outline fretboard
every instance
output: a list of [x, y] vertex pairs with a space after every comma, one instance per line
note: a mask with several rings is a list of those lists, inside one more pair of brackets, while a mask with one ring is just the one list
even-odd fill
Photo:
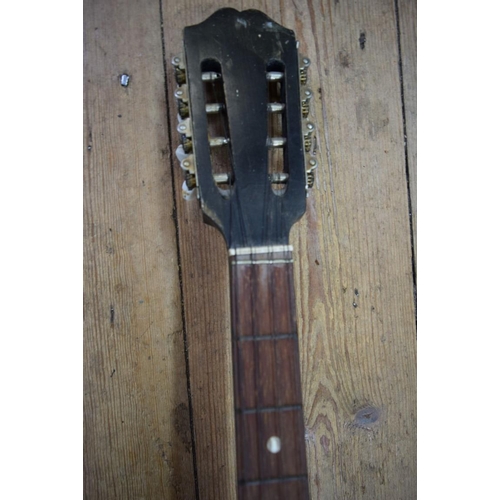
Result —
[[243, 251], [230, 256], [233, 362], [237, 456], [238, 498], [246, 500], [278, 499], [295, 500], [309, 499], [300, 375], [300, 371], [292, 267], [292, 252], [288, 246], [280, 250], [271, 252], [261, 249], [252, 253]]

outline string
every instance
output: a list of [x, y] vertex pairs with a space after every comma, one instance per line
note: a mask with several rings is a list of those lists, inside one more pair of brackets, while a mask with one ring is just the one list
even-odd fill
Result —
[[[278, 388], [278, 381], [281, 380], [281, 372], [277, 354], [276, 326], [275, 303], [275, 273], [279, 271], [279, 267], [275, 264], [271, 264], [271, 277], [270, 281], [271, 303], [272, 335], [274, 364], [274, 395], [275, 407], [281, 408], [274, 412], [275, 424], [277, 428], [277, 436], [282, 440], [282, 445], [284, 444], [281, 421], [281, 409], [282, 403]], [[281, 222], [282, 208], [282, 197], [274, 194], [268, 186], [267, 192], [271, 192], [278, 204], [278, 215], [275, 219], [276, 223], [276, 230], [275, 234], [280, 234], [279, 232]], [[278, 469], [278, 476], [282, 477], [283, 473], [282, 462], [283, 453], [281, 449], [277, 457]], [[284, 133], [284, 115], [279, 115], [281, 122], [281, 126], [277, 128], [282, 136]], [[283, 497], [283, 486], [280, 481], [278, 484], [278, 498], [281, 500]], [[284, 81], [280, 85], [279, 102], [283, 102], [283, 95]], [[271, 114], [271, 128], [274, 129], [274, 125]], [[274, 159], [274, 155], [271, 154], [270, 157]], [[281, 334], [286, 332], [277, 332]], [[270, 99], [273, 97], [270, 94]], [[270, 170], [273, 171], [272, 167]]]
[[[232, 345], [231, 354], [233, 358], [233, 373], [236, 379], [233, 383], [237, 384], [237, 390], [234, 390], [234, 404], [235, 410], [238, 405], [243, 408], [244, 402], [244, 394], [242, 385], [243, 381], [240, 345], [238, 341], [238, 332], [240, 321], [238, 305], [239, 297], [239, 285], [238, 266], [230, 264], [229, 272], [231, 281], [231, 313], [232, 321], [231, 328], [232, 334], [231, 343]], [[215, 122], [222, 122], [224, 130], [224, 136], [229, 138], [226, 122], [227, 112], [225, 96], [225, 92], [219, 92], [215, 80], [211, 80], [211, 97], [206, 86], [206, 102], [222, 103], [223, 107], [219, 114], [215, 115]], [[240, 423], [240, 415], [235, 411], [235, 434], [237, 446], [242, 446], [238, 442], [241, 436]], [[230, 230], [232, 232], [233, 204], [230, 198], [229, 205]], [[243, 477], [246, 477], [247, 465], [247, 454], [243, 454]], [[212, 132], [218, 129], [217, 123], [215, 123], [211, 130], [208, 126], [208, 139]], [[222, 85], [223, 81], [222, 67], [219, 65], [216, 69], [220, 70]], [[238, 472], [240, 459], [237, 451], [236, 461]], [[229, 238], [229, 246], [231, 246], [231, 241], [234, 236], [230, 233]], [[210, 150], [211, 164], [214, 158]], [[212, 175], [214, 171], [214, 165], [211, 165]], [[232, 156], [230, 151], [230, 161], [232, 161]], [[211, 118], [207, 117], [207, 123]]]
[[[234, 274], [231, 268], [231, 274], [234, 275], [234, 284], [236, 292], [233, 296], [236, 303], [234, 308], [236, 312], [235, 331], [233, 333], [234, 337], [233, 341], [236, 347], [233, 351], [236, 351], [236, 368], [235, 373], [238, 379], [239, 402], [242, 410], [247, 402], [242, 389], [245, 374], [243, 368], [241, 348], [241, 342], [237, 339], [241, 337], [238, 331], [239, 325], [238, 304], [240, 298], [239, 265], [235, 263]], [[235, 419], [235, 428], [240, 437], [243, 432], [243, 450], [240, 445], [239, 454], [243, 456], [243, 477], [248, 479], [249, 471], [249, 466], [248, 462], [249, 454], [244, 451], [250, 449], [248, 439], [248, 428], [245, 430], [245, 418], [244, 413], [240, 412]], [[257, 426], [257, 440], [261, 437], [260, 389], [258, 382], [258, 376], [260, 369], [260, 363], [258, 345], [254, 340], [252, 344], [254, 359], [254, 383], [257, 390], [257, 410], [256, 414]], [[235, 206], [235, 202], [237, 205], [236, 213], [238, 217], [244, 246], [248, 246], [247, 237], [239, 196], [230, 196], [229, 203], [230, 225], [230, 231], [233, 231], [233, 219]], [[224, 106], [223, 112], [225, 115], [222, 120], [223, 124], [225, 137], [230, 138], [228, 131], [227, 120], [227, 111], [225, 98], [221, 96], [215, 83], [212, 80], [212, 86], [215, 97], [218, 101], [222, 97]], [[250, 299], [251, 303], [251, 332], [254, 339], [256, 334], [255, 329], [255, 300], [254, 295], [256, 286], [252, 286], [252, 291]], [[259, 478], [263, 477], [262, 476], [259, 441], [257, 442], [258, 456], [258, 470]], [[253, 263], [253, 254], [251, 254], [252, 263], [250, 268], [252, 275], [252, 285], [256, 284], [255, 273], [255, 266]], [[231, 145], [231, 139], [229, 142], [230, 154], [230, 160], [233, 164]], [[230, 233], [230, 246], [233, 239], [234, 235]], [[259, 482], [259, 496], [261, 496], [261, 485]], [[243, 267], [241, 272], [245, 273], [245, 268]], [[223, 80], [221, 70], [222, 85], [224, 80]], [[235, 256], [235, 262], [239, 256]]]

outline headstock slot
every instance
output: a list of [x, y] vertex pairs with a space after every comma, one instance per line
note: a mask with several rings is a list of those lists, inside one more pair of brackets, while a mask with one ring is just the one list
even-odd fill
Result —
[[286, 120], [286, 84], [285, 79], [286, 75], [285, 66], [282, 61], [272, 60], [267, 64], [266, 71], [266, 76], [268, 87], [268, 174], [272, 190], [276, 195], [282, 196], [286, 192], [289, 177], [287, 165]]
[[235, 178], [232, 163], [231, 147], [227, 113], [225, 91], [221, 63], [214, 58], [206, 59], [201, 62], [201, 75], [203, 84], [205, 100], [205, 108], [207, 119], [207, 132], [210, 151], [210, 159], [213, 177], [221, 195], [225, 198], [230, 197], [233, 191]]

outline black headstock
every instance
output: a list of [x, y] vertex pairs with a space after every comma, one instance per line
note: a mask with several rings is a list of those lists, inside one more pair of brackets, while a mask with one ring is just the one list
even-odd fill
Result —
[[249, 10], [241, 12], [227, 8], [219, 10], [202, 23], [184, 28], [184, 54], [173, 58], [178, 86], [176, 92], [180, 121], [177, 127], [183, 141], [177, 152], [182, 168], [186, 171], [185, 193], [189, 194], [196, 188], [206, 220], [221, 230], [229, 248], [287, 244], [291, 227], [305, 212], [307, 188], [312, 187], [316, 162], [313, 141], [314, 125], [307, 120], [312, 93], [306, 84], [309, 59], [298, 56], [298, 44], [292, 31], [281, 26], [259, 11]]

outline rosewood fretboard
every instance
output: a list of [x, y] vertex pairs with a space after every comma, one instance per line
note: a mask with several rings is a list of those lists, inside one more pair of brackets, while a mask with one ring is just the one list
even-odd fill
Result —
[[257, 250], [240, 249], [230, 256], [233, 360], [237, 451], [238, 498], [246, 500], [269, 500], [273, 499], [300, 500], [308, 499], [308, 487], [297, 329], [295, 315], [295, 301], [293, 283], [291, 246], [272, 252], [261, 247]]

